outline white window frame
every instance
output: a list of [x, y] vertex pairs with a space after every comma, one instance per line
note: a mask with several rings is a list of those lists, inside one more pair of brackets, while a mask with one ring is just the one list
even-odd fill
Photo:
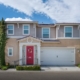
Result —
[[[13, 56], [13, 47], [8, 47], [8, 56]], [[9, 49], [12, 49], [12, 55], [9, 55]]]
[[[30, 35], [30, 30], [30, 24], [23, 24], [23, 35]], [[25, 30], [29, 30], [29, 33], [28, 34], [24, 34], [24, 29], [25, 31], [24, 26], [25, 25], [27, 25], [29, 28], [29, 29], [27, 29]]]
[[[64, 37], [67, 38], [72, 38], [73, 36], [73, 26], [64, 26]], [[71, 27], [72, 29], [72, 37], [66, 37], [65, 34], [65, 28], [67, 27]]]
[[[14, 24], [8, 24], [7, 27], [7, 35], [14, 35]], [[9, 34], [8, 31], [8, 26], [11, 25], [13, 26], [13, 34]]]
[[[50, 37], [50, 28], [45, 28], [47, 27], [43, 28], [42, 29], [42, 38], [45, 39], [49, 39]], [[44, 38], [43, 35], [43, 29], [49, 29], [49, 38]]]

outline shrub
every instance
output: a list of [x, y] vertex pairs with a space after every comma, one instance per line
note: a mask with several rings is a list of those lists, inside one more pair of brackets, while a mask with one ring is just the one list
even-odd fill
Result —
[[79, 69], [80, 68], [80, 64], [78, 64]]
[[24, 67], [20, 66], [18, 66], [17, 65], [16, 70], [24, 70]]
[[0, 68], [1, 70], [1, 65]]
[[2, 69], [3, 70], [7, 70], [9, 68], [6, 66], [2, 66], [1, 70]]
[[17, 65], [16, 70], [41, 70], [40, 66], [18, 66]]
[[22, 67], [25, 69], [23, 70], [28, 70], [28, 67], [26, 66]]

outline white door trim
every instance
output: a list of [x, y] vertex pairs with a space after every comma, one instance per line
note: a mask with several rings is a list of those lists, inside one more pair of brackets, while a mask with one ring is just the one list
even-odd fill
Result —
[[35, 64], [35, 45], [26, 45], [25, 48], [25, 56], [26, 60], [25, 58], [25, 63], [27, 66], [27, 62], [26, 58], [27, 60], [27, 55], [26, 51], [27, 51], [26, 47], [29, 46], [33, 46], [34, 56], [34, 60], [33, 64]]
[[[38, 55], [38, 65], [40, 65], [40, 43], [19, 43], [19, 59], [22, 59], [22, 46], [24, 45], [28, 46], [32, 46], [37, 45]], [[19, 65], [22, 65], [22, 60], [20, 60], [19, 63]]]

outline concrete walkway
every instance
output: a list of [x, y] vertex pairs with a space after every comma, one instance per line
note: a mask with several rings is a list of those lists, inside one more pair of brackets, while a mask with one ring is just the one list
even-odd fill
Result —
[[[53, 67], [47, 66], [43, 67], [41, 67], [41, 71], [56, 71], [54, 72], [58, 71], [62, 71], [60, 72], [65, 71], [67, 72], [68, 71], [79, 71], [80, 73], [80, 68], [76, 67], [78, 66], [68, 67], [57, 67], [51, 66]], [[0, 72], [6, 72], [4, 71], [9, 72], [19, 72], [15, 69], [10, 69], [6, 70], [0, 70]], [[21, 72], [22, 72], [22, 71], [21, 70]]]
[[75, 66], [71, 67], [42, 67], [40, 68], [44, 71], [80, 71], [80, 68], [79, 68]]

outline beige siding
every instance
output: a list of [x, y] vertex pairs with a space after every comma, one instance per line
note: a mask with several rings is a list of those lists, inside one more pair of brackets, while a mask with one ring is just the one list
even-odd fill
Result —
[[79, 30], [77, 25], [73, 27], [73, 37], [79, 37]]
[[36, 30], [33, 24], [30, 24], [30, 35], [34, 37], [35, 37]]
[[46, 27], [42, 26], [44, 27], [37, 27], [37, 36], [38, 38], [42, 38], [42, 28], [50, 28], [50, 38], [56, 38], [56, 28], [54, 27]]
[[50, 38], [56, 38], [56, 28], [55, 27], [51, 27], [50, 30]]
[[37, 33], [36, 33], [38, 38], [42, 38], [42, 28], [41, 27], [37, 27]]
[[41, 43], [41, 47], [74, 47], [75, 49], [75, 65], [80, 64], [80, 52], [77, 50], [80, 50], [80, 39], [73, 39], [75, 40], [71, 39], [65, 40], [66, 39], [62, 39], [61, 38], [60, 43]]
[[[66, 40], [62, 39], [61, 38], [60, 43], [41, 43], [41, 47], [74, 47], [75, 49], [75, 61], [76, 63], [74, 64], [79, 64], [80, 62], [80, 52], [77, 50], [80, 50], [80, 39], [68, 39]], [[13, 61], [18, 60], [19, 60], [19, 43], [18, 45], [19, 41], [18, 43], [17, 39], [10, 39], [7, 41], [6, 50], [5, 48], [6, 55], [5, 53], [6, 61], [7, 62], [11, 63], [9, 64], [14, 64]], [[9, 57], [11, 56], [8, 56], [8, 47], [13, 47], [13, 56]], [[37, 55], [36, 50], [37, 52], [37, 46], [35, 46], [35, 51], [34, 49], [35, 57], [35, 64], [37, 64]], [[24, 58], [25, 49], [24, 48], [25, 48], [23, 45], [23, 52], [24, 50], [23, 55]], [[21, 41], [19, 42], [22, 43], [26, 42], [26, 40], [25, 40]], [[34, 43], [36, 41], [37, 43], [37, 40], [34, 40]], [[24, 61], [23, 63], [25, 63]], [[65, 42], [66, 42], [66, 43], [65, 44]], [[18, 63], [17, 62], [17, 64], [18, 64]]]
[[[8, 39], [5, 50], [6, 55], [5, 53], [5, 57], [7, 63], [8, 61], [12, 66], [14, 63], [14, 61], [19, 60], [19, 47], [17, 39]], [[8, 48], [11, 47], [13, 48], [13, 56], [8, 56]], [[18, 65], [18, 62], [17, 63]]]
[[64, 26], [60, 26], [58, 32], [58, 37], [64, 37]]
[[23, 24], [19, 24], [19, 29], [17, 23], [15, 27], [14, 25], [14, 36], [22, 36], [23, 32], [23, 26], [22, 28]]
[[[11, 36], [24, 36], [23, 33], [23, 24], [25, 23], [21, 24], [23, 23], [19, 23], [19, 28], [17, 24], [18, 23], [14, 23], [14, 35]], [[34, 37], [35, 37], [35, 31], [36, 33], [35, 29], [36, 30], [34, 26], [33, 28], [33, 24], [30, 24], [30, 35]], [[26, 35], [25, 34], [25, 36], [26, 36]]]
[[[79, 30], [77, 25], [75, 26], [71, 25], [73, 26], [73, 37], [79, 37]], [[64, 26], [66, 25], [61, 25], [58, 31], [58, 37], [64, 37]], [[67, 26], [69, 26], [68, 24]]]
[[[35, 37], [35, 32], [38, 38], [42, 38], [42, 28], [45, 28], [46, 27], [46, 28], [50, 28], [50, 38], [56, 38], [56, 27], [53, 27], [52, 25], [39, 25], [39, 26], [37, 26], [37, 27], [32, 24], [30, 24], [30, 34], [31, 36]], [[18, 26], [17, 23], [14, 23], [14, 35], [11, 36], [24, 36], [23, 34], [23, 25], [24, 23], [19, 23], [19, 28]], [[80, 37], [80, 33], [77, 25], [76, 25], [73, 26], [73, 37]], [[64, 37], [64, 27], [65, 25], [61, 25], [58, 31], [58, 37]], [[35, 27], [37, 28], [35, 29]], [[35, 31], [35, 30], [37, 30]], [[67, 25], [68, 26], [68, 25]], [[26, 35], [25, 36], [26, 36]]]

